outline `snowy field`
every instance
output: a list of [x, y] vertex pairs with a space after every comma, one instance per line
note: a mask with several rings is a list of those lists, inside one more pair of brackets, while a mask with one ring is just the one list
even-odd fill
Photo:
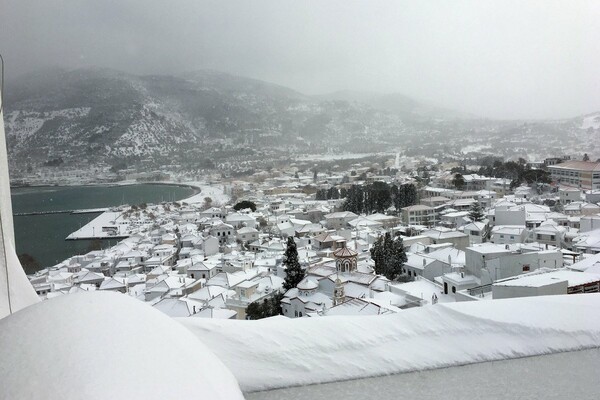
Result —
[[[114, 222], [118, 220], [122, 213], [121, 212], [107, 211], [92, 220], [81, 228], [67, 236], [66, 240], [85, 239], [107, 239], [124, 236], [128, 236], [126, 225], [119, 225]], [[103, 231], [102, 228], [107, 226], [117, 226], [118, 230], [117, 234], [111, 234], [107, 231]]]
[[206, 197], [210, 197], [213, 201], [213, 205], [216, 206], [224, 205], [228, 203], [230, 199], [230, 197], [224, 193], [224, 188], [220, 185], [211, 185], [201, 182], [183, 182], [186, 184], [199, 188], [200, 192], [188, 198], [180, 200], [180, 202], [184, 202], [189, 204], [202, 203]]
[[332, 317], [289, 319], [281, 317], [258, 321], [206, 320], [192, 318], [176, 319], [189, 329], [227, 365], [237, 379], [243, 391], [248, 392], [394, 374], [491, 361], [595, 348], [600, 346], [600, 319], [592, 317], [600, 313], [600, 294], [572, 295], [444, 304], [412, 309], [388, 316], [350, 317]]
[[514, 399], [597, 399], [598, 372], [600, 368], [600, 349], [578, 351], [483, 363], [396, 375], [275, 390], [264, 392], [247, 393], [244, 397], [248, 400], [273, 400], [277, 399], [296, 400], [326, 400], [342, 398], [383, 399], [401, 398], [406, 399], [440, 399], [451, 400], [483, 398], [487, 400]]

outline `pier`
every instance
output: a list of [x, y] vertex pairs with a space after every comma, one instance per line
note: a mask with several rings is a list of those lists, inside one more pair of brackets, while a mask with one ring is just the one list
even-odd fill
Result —
[[18, 213], [13, 213], [13, 216], [31, 216], [38, 215], [61, 214], [78, 214], [97, 213], [101, 213], [105, 212], [109, 210], [109, 208], [96, 208], [92, 209], [86, 209], [64, 210], [60, 210], [38, 211]]

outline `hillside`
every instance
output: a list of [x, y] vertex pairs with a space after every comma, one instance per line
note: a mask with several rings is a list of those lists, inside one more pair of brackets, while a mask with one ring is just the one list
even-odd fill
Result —
[[159, 161], [175, 157], [184, 164], [201, 156], [216, 159], [260, 156], [265, 149], [300, 150], [310, 152], [321, 152], [332, 147], [343, 146], [348, 150], [372, 151], [385, 148], [390, 136], [397, 137], [407, 132], [404, 121], [406, 114], [365, 102], [357, 102], [350, 99], [310, 97], [279, 85], [213, 71], [197, 71], [174, 76], [159, 75], [138, 76], [113, 70], [92, 68], [76, 70], [49, 69], [26, 75], [15, 81], [7, 83], [5, 118], [11, 164], [21, 166], [25, 159], [34, 166], [76, 163], [135, 163], [147, 158]]
[[6, 83], [5, 100], [5, 117], [11, 172], [16, 173], [47, 167], [70, 166], [86, 168], [91, 165], [111, 165], [119, 169], [130, 167], [140, 170], [173, 164], [198, 170], [215, 167], [242, 171], [265, 167], [281, 159], [288, 160], [298, 154], [335, 152], [360, 153], [403, 151], [407, 154], [450, 160], [467, 156], [476, 158], [488, 155], [537, 159], [552, 155], [587, 153], [597, 158], [593, 143], [600, 132], [596, 114], [562, 121], [497, 121], [471, 118], [452, 111], [420, 102], [402, 95], [344, 91], [322, 96], [308, 96], [288, 88], [258, 80], [205, 70], [185, 73], [178, 76], [159, 75], [139, 76], [114, 70], [94, 68], [67, 70], [55, 68], [32, 73]]

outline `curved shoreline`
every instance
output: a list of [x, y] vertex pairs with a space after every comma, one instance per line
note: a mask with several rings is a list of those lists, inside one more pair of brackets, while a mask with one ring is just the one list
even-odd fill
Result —
[[[10, 187], [11, 191], [14, 189], [22, 189], [31, 188], [35, 189], [54, 188], [58, 189], [62, 188], [85, 187], [115, 187], [132, 186], [143, 185], [166, 186], [174, 186], [192, 189], [193, 193], [185, 198], [188, 198], [198, 194], [202, 191], [201, 187], [192, 183], [166, 182], [159, 182], [155, 181], [145, 182], [138, 182], [124, 181], [126, 182], [98, 183], [66, 185], [51, 185], [47, 184], [43, 185], [34, 185], [12, 186]], [[185, 200], [184, 199], [175, 200], [177, 201]]]

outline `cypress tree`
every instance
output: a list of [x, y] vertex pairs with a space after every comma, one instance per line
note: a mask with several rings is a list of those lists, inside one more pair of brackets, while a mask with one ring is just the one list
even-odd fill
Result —
[[391, 280], [397, 280], [402, 274], [402, 269], [407, 260], [406, 254], [404, 250], [403, 242], [402, 238], [398, 236], [396, 239], [391, 242], [390, 256], [387, 263], [386, 267], [387, 267], [384, 275]]
[[284, 288], [288, 290], [296, 287], [305, 276], [305, 271], [302, 269], [298, 259], [297, 247], [293, 237], [289, 236], [287, 243], [287, 248], [284, 254], [283, 264], [284, 264], [286, 272], [286, 277], [284, 283]]

